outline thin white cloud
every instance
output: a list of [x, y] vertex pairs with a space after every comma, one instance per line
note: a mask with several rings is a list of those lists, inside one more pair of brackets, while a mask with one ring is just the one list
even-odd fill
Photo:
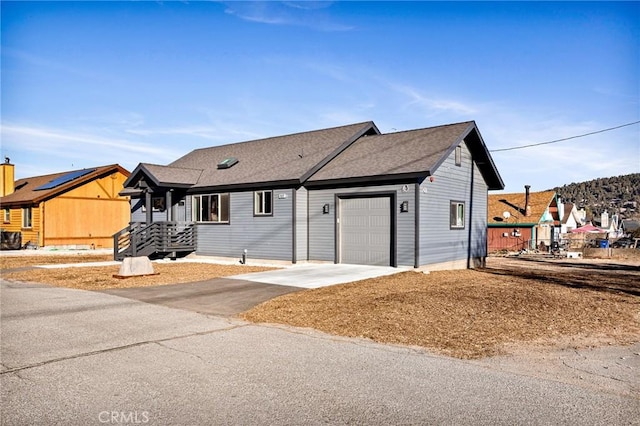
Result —
[[289, 7], [306, 10], [315, 10], [327, 8], [331, 6], [335, 2], [331, 1], [317, 1], [305, 0], [303, 1], [282, 1], [283, 4]]
[[355, 110], [352, 111], [343, 109], [339, 110], [333, 109], [328, 109], [328, 111], [320, 114], [319, 118], [322, 123], [327, 127], [339, 126], [342, 125], [367, 121], [372, 119], [363, 114], [359, 113]]
[[[524, 184], [533, 185], [535, 190], [543, 190], [569, 183], [587, 181], [595, 178], [635, 173], [640, 172], [640, 149], [627, 149], [633, 145], [633, 132], [601, 134], [561, 142], [557, 144], [539, 146], [517, 150], [491, 153], [507, 185], [507, 192], [520, 191]], [[490, 148], [498, 146], [517, 146], [529, 143], [542, 142], [576, 135], [606, 127], [595, 123], [562, 123], [558, 121], [546, 129], [549, 122], [532, 120], [529, 124], [529, 129], [518, 129], [512, 126], [502, 130], [503, 135], [497, 139], [500, 143], [493, 143]], [[509, 132], [514, 136], [509, 140], [503, 139]], [[483, 134], [492, 134], [491, 128]]]
[[462, 116], [468, 116], [476, 113], [477, 109], [473, 106], [458, 100], [429, 96], [425, 94], [420, 90], [414, 87], [404, 84], [399, 84], [393, 83], [389, 85], [391, 89], [407, 98], [403, 108], [420, 108], [425, 111], [428, 115], [443, 113], [450, 113]]
[[352, 76], [346, 67], [337, 64], [326, 62], [319, 62], [310, 60], [303, 63], [302, 65], [308, 69], [312, 71], [321, 75], [327, 76], [334, 80], [341, 82], [349, 82], [353, 81]]
[[134, 128], [143, 126], [146, 122], [145, 116], [137, 112], [131, 111], [121, 111], [111, 111], [103, 112], [98, 115], [80, 115], [74, 117], [75, 121], [84, 125], [90, 126], [94, 128], [100, 126], [111, 129]]
[[214, 127], [206, 126], [186, 126], [182, 127], [162, 128], [130, 128], [125, 131], [128, 133], [143, 136], [174, 135], [185, 135], [212, 140], [221, 140], [220, 134], [218, 132]]
[[[491, 149], [500, 149], [518, 147], [550, 141], [587, 133], [597, 129], [597, 125], [593, 123], [583, 122], [569, 122], [565, 123], [558, 120], [533, 119], [525, 123], [499, 121], [501, 126], [497, 131], [493, 133], [494, 139], [494, 143]], [[579, 144], [579, 140], [577, 140], [575, 144]]]
[[140, 127], [127, 128], [125, 131], [130, 134], [147, 137], [162, 136], [185, 136], [191, 140], [194, 138], [205, 139], [208, 144], [228, 143], [236, 141], [262, 138], [264, 133], [250, 131], [246, 122], [244, 125], [235, 125], [232, 123], [212, 123], [214, 124], [194, 125], [167, 127], [148, 127], [144, 128]]
[[177, 146], [154, 144], [142, 142], [124, 138], [104, 136], [102, 132], [79, 132], [56, 128], [8, 123], [3, 123], [1, 131], [3, 143], [2, 148], [2, 155], [11, 157], [23, 177], [25, 170], [40, 170], [32, 175], [39, 175], [56, 171], [67, 170], [73, 167], [86, 167], [107, 164], [117, 163], [131, 170], [140, 162], [147, 162], [164, 164], [174, 160], [185, 153], [178, 151]]
[[50, 151], [52, 147], [62, 147], [69, 143], [79, 143], [92, 146], [114, 148], [127, 153], [160, 156], [165, 156], [166, 150], [148, 144], [136, 142], [124, 139], [112, 139], [86, 134], [80, 134], [67, 131], [66, 130], [3, 124], [2, 129], [3, 141], [9, 141], [10, 145], [12, 140], [18, 139], [21, 143], [20, 147], [35, 151]]
[[109, 78], [107, 75], [97, 73], [93, 70], [89, 70], [70, 66], [68, 63], [62, 62], [39, 56], [34, 55], [28, 52], [17, 50], [10, 48], [3, 47], [2, 52], [3, 56], [9, 57], [28, 64], [36, 66], [37, 68], [63, 72], [77, 76], [97, 80], [105, 80]]
[[278, 15], [272, 11], [268, 10], [266, 3], [260, 3], [250, 2], [244, 5], [232, 4], [225, 10], [225, 13], [235, 16], [243, 20], [264, 24], [279, 25], [293, 25], [293, 22], [289, 19], [283, 16]]
[[636, 95], [627, 93], [622, 93], [618, 91], [601, 86], [593, 89], [594, 92], [607, 97], [615, 98], [624, 100], [628, 102], [633, 105], [638, 105], [639, 101], [639, 98], [637, 94]]
[[261, 1], [243, 1], [241, 2], [227, 2], [225, 13], [238, 17], [240, 19], [252, 22], [271, 25], [284, 25], [304, 27], [320, 31], [348, 31], [353, 29], [353, 26], [345, 25], [337, 22], [326, 12], [320, 12], [321, 9], [326, 9], [332, 4], [325, 2], [283, 2]]

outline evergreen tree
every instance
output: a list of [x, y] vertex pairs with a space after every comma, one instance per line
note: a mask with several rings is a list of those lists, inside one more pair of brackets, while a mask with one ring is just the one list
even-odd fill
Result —
[[619, 214], [620, 219], [640, 219], [640, 173], [595, 179], [590, 181], [567, 184], [553, 189], [564, 202], [573, 202], [578, 209], [585, 208], [589, 217], [593, 216], [599, 219], [599, 215], [605, 210], [612, 214]]

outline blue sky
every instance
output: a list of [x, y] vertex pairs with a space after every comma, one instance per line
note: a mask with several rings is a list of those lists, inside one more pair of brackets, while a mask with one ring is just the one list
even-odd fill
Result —
[[[2, 156], [9, 156], [16, 167], [16, 178], [115, 163], [131, 170], [140, 162], [166, 164], [197, 148], [372, 120], [383, 133], [474, 120], [490, 150], [556, 140], [640, 120], [640, 2], [216, 2], [1, 2], [1, 73]], [[582, 180], [640, 172], [640, 124], [616, 130], [555, 144], [491, 154], [510, 192], [519, 192], [526, 183], [535, 191]]]

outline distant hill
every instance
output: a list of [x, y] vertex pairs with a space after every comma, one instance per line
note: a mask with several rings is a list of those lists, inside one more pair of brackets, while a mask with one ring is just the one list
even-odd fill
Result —
[[628, 218], [640, 219], [640, 173], [597, 179], [584, 182], [574, 183], [553, 188], [564, 202], [570, 202], [575, 203], [578, 209], [583, 208], [587, 211], [587, 220], [591, 220], [594, 216], [599, 219], [600, 214], [606, 209], [610, 214], [617, 213], [621, 219]]

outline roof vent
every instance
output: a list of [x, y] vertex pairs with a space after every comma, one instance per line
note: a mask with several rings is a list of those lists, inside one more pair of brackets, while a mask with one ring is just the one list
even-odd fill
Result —
[[220, 169], [226, 169], [230, 168], [236, 164], [238, 163], [238, 159], [234, 157], [229, 157], [217, 164], [217, 168]]

